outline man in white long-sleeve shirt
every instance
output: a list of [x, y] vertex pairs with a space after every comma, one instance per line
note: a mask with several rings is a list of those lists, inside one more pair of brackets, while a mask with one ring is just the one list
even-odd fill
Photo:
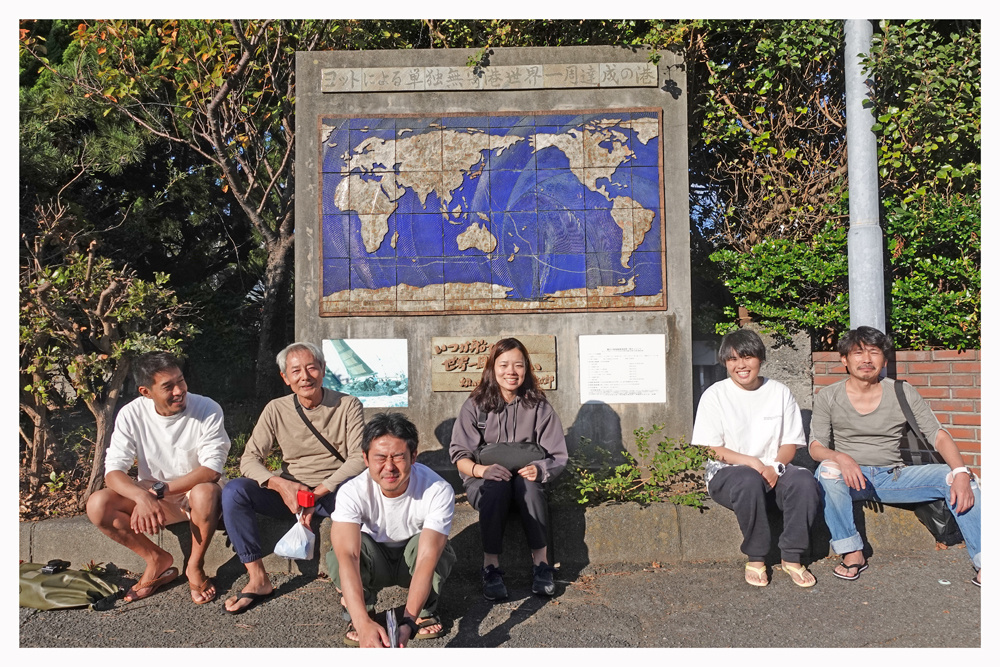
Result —
[[[105, 488], [93, 494], [87, 504], [87, 516], [105, 534], [143, 558], [147, 566], [138, 582], [126, 592], [125, 602], [147, 598], [179, 575], [171, 554], [154, 544], [147, 535], [157, 534], [164, 526], [185, 521], [190, 521], [192, 540], [191, 554], [185, 571], [195, 604], [206, 604], [217, 597], [214, 584], [204, 571], [204, 556], [217, 525], [221, 511], [222, 469], [231, 444], [223, 424], [223, 413], [216, 401], [189, 392], [178, 359], [167, 352], [151, 352], [134, 359], [132, 371], [140, 396], [122, 408], [117, 416], [105, 464]], [[131, 479], [127, 473], [138, 460], [138, 480]]]

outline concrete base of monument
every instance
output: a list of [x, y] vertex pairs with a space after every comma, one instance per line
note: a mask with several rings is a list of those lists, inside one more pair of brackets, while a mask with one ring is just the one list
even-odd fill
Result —
[[[643, 506], [633, 503], [609, 504], [591, 508], [559, 506], [551, 507], [555, 561], [568, 571], [579, 571], [588, 566], [606, 566], [618, 563], [676, 562], [708, 560], [743, 560], [739, 547], [741, 537], [734, 514], [710, 501], [705, 510], [665, 503]], [[75, 569], [92, 561], [107, 563], [135, 572], [142, 572], [143, 562], [132, 552], [106, 538], [83, 516], [19, 524], [19, 559], [29, 562], [44, 562], [56, 558], [70, 561]], [[886, 506], [863, 509], [858, 505], [869, 547], [876, 555], [935, 548], [935, 540], [910, 510]], [[260, 517], [265, 565], [270, 572], [312, 575], [326, 572], [325, 553], [331, 549], [329, 519], [323, 519], [318, 536], [319, 551], [311, 561], [288, 561], [269, 552], [292, 524]], [[464, 501], [457, 505], [450, 538], [460, 562], [481, 563], [482, 551], [477, 512]], [[503, 569], [518, 571], [530, 568], [529, 551], [517, 515], [509, 517], [501, 562]], [[206, 557], [206, 570], [210, 575], [222, 568], [243, 570], [223, 530], [218, 530]], [[187, 524], [178, 524], [157, 535], [158, 544], [175, 556], [175, 564], [181, 565], [190, 551], [190, 534]], [[829, 556], [829, 534], [821, 518], [813, 529], [811, 561]], [[777, 562], [777, 549], [773, 545], [771, 557]]]

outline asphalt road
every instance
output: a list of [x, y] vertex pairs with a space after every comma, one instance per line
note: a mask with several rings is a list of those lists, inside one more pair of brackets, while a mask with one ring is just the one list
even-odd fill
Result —
[[[809, 567], [820, 582], [811, 589], [798, 589], [784, 572], [773, 572], [770, 586], [756, 589], [744, 583], [740, 562], [701, 562], [655, 566], [649, 563], [599, 569], [559, 570], [556, 598], [546, 599], [531, 595], [528, 568], [510, 567], [506, 578], [511, 599], [494, 605], [483, 600], [476, 570], [460, 565], [446, 585], [439, 609], [448, 633], [439, 639], [414, 642], [417, 647], [975, 647], [981, 646], [980, 590], [968, 582], [973, 572], [964, 548], [899, 555], [885, 553], [871, 560], [871, 567], [854, 583], [832, 577], [833, 558], [817, 561]], [[193, 606], [183, 579], [148, 599], [102, 612], [82, 610], [39, 611], [19, 608], [19, 645], [28, 647], [341, 647], [347, 623], [340, 618], [339, 598], [328, 579], [273, 576], [279, 595], [241, 616], [223, 614], [221, 599], [204, 606]], [[226, 565], [216, 578], [221, 591], [238, 591], [246, 580], [239, 567]], [[382, 592], [379, 607], [403, 604], [406, 592], [397, 588]], [[123, 583], [121, 574], [108, 579]]]

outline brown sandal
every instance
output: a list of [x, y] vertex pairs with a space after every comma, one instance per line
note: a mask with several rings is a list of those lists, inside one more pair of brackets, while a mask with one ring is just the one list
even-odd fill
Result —
[[[147, 598], [151, 596], [161, 587], [173, 581], [179, 574], [179, 570], [175, 567], [170, 567], [153, 580], [145, 582], [141, 579], [127, 591], [123, 599], [125, 603], [133, 602]], [[151, 589], [146, 595], [139, 596], [137, 591], [146, 588]], [[134, 596], [129, 600], [129, 593]]]
[[[202, 584], [196, 584], [188, 580], [190, 590], [193, 592], [197, 592], [204, 593], [210, 587], [214, 588], [214, 580], [209, 576]], [[216, 589], [214, 593], [210, 598], [200, 601], [196, 600], [192, 596], [192, 601], [197, 605], [207, 604], [217, 599], [218, 592]]]

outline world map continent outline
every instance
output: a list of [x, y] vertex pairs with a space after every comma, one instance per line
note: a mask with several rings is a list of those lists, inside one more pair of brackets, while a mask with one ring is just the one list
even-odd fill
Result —
[[662, 309], [666, 308], [661, 167], [661, 109], [617, 109], [582, 112], [537, 112], [460, 115], [325, 116], [321, 118], [322, 315], [534, 311]]

